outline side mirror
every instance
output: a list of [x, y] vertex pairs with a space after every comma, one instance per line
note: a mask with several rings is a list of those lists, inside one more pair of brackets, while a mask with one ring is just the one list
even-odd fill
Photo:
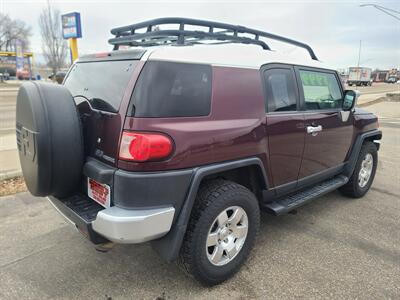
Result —
[[352, 110], [355, 106], [360, 95], [360, 92], [356, 90], [346, 90], [344, 96], [343, 105], [342, 103], [342, 108], [344, 111], [348, 111]]

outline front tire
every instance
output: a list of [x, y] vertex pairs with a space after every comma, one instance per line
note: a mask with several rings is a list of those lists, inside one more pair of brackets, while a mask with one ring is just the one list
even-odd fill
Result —
[[247, 258], [255, 242], [260, 223], [260, 213], [257, 200], [253, 193], [241, 185], [228, 181], [219, 179], [208, 182], [201, 186], [191, 216], [180, 255], [180, 263], [187, 272], [203, 284], [209, 286], [221, 283], [236, 273]]
[[373, 142], [367, 142], [363, 144], [354, 170], [354, 171], [347, 184], [338, 189], [345, 195], [354, 198], [358, 198], [362, 197], [367, 193], [371, 186], [375, 175], [378, 161], [377, 148]]

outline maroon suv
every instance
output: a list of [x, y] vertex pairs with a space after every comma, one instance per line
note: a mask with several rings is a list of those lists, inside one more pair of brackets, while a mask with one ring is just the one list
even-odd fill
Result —
[[[276, 35], [240, 26], [197, 20], [177, 18], [163, 18], [114, 29], [109, 43], [115, 46], [113, 51], [81, 57], [70, 69], [62, 86], [34, 82], [26, 83], [20, 88], [17, 103], [17, 140], [22, 169], [29, 191], [36, 196], [48, 196], [51, 203], [85, 235], [94, 243], [106, 248], [112, 243], [140, 243], [150, 241], [158, 253], [168, 261], [178, 260], [186, 270], [202, 283], [210, 285], [220, 283], [236, 272], [247, 257], [254, 244], [260, 221], [260, 208], [277, 215], [284, 214], [325, 193], [338, 189], [345, 195], [356, 198], [361, 197], [369, 190], [375, 174], [381, 133], [375, 115], [354, 107], [358, 92], [344, 90], [337, 72], [323, 65], [308, 45]], [[295, 56], [270, 51], [265, 39], [272, 39], [291, 44], [306, 51]], [[119, 51], [120, 46], [133, 48]]]

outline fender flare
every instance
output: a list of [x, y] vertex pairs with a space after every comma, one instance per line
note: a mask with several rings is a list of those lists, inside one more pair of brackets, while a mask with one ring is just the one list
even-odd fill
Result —
[[163, 258], [167, 261], [171, 262], [177, 259], [179, 255], [179, 253], [189, 221], [191, 213], [201, 181], [207, 176], [221, 172], [248, 166], [257, 166], [261, 171], [267, 189], [268, 186], [267, 176], [262, 161], [256, 157], [252, 157], [250, 158], [242, 159], [234, 161], [210, 165], [199, 167], [194, 169], [194, 174], [184, 203], [176, 221], [172, 226], [167, 235], [157, 240], [151, 242], [153, 249]]
[[[353, 174], [358, 158], [362, 146], [365, 140], [372, 137], [376, 140], [380, 140], [382, 137], [382, 131], [377, 129], [376, 129], [362, 133], [359, 135], [357, 137], [353, 147], [351, 150], [349, 157], [345, 166], [343, 174], [349, 177]], [[379, 151], [379, 146], [378, 149]]]

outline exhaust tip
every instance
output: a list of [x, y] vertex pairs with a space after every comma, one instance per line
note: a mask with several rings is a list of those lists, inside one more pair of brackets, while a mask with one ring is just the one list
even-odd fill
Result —
[[104, 243], [95, 245], [95, 247], [96, 251], [100, 252], [105, 253], [113, 249], [115, 245], [115, 243], [111, 242], [108, 242]]

